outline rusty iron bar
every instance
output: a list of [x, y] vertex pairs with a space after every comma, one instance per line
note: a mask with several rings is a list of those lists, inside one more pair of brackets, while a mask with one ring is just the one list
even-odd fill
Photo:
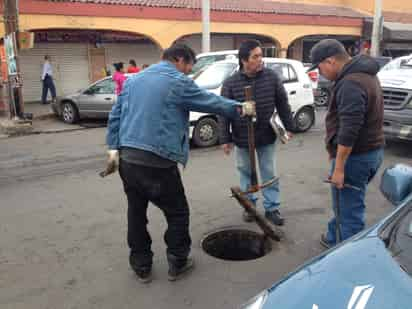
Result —
[[[248, 136], [248, 144], [250, 161], [251, 175], [251, 187], [247, 190], [252, 192], [256, 192], [259, 190], [258, 187], [258, 183], [256, 167], [255, 141], [254, 126], [254, 120], [252, 116], [248, 116], [247, 118]], [[251, 101], [253, 97], [252, 90], [252, 86], [247, 86], [244, 88], [245, 94], [245, 100], [247, 101]]]
[[257, 224], [263, 232], [265, 236], [266, 236], [276, 241], [280, 241], [284, 236], [283, 231], [275, 227], [272, 227], [270, 223], [259, 213], [258, 213], [253, 204], [240, 189], [239, 187], [231, 187], [231, 191], [233, 195], [239, 203], [245, 210], [247, 212], [255, 218]]
[[252, 191], [249, 189], [246, 191], [241, 193], [245, 194], [254, 193], [261, 190], [262, 189], [271, 185], [278, 182], [279, 181], [279, 177], [275, 177], [264, 183], [262, 184], [257, 186], [258, 191]]

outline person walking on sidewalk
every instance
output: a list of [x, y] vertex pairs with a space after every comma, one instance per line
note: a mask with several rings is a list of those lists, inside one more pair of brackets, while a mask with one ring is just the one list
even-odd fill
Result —
[[42, 104], [48, 104], [47, 100], [48, 90], [50, 89], [52, 100], [55, 101], [56, 99], [56, 90], [53, 79], [53, 70], [51, 62], [51, 59], [49, 55], [45, 55], [44, 60], [43, 68], [41, 77], [42, 83]]
[[[255, 124], [255, 140], [261, 178], [263, 182], [269, 181], [276, 176], [275, 161], [275, 146], [276, 136], [270, 124], [270, 119], [275, 109], [275, 107], [288, 132], [293, 129], [292, 116], [286, 92], [280, 77], [274, 71], [263, 66], [261, 45], [258, 41], [248, 40], [241, 44], [239, 50], [239, 60], [240, 70], [224, 81], [221, 94], [225, 97], [242, 102], [245, 98], [244, 88], [251, 85], [256, 106], [257, 120]], [[236, 163], [240, 178], [240, 186], [242, 191], [247, 191], [251, 184], [251, 170], [249, 158], [247, 121], [243, 119], [232, 120], [219, 116], [220, 140], [223, 144], [222, 148], [225, 154], [230, 154], [233, 146], [231, 142], [235, 144]], [[276, 182], [262, 190], [263, 196], [263, 203], [266, 218], [275, 225], [283, 225], [284, 221], [279, 211], [280, 204], [279, 189], [279, 183]], [[249, 223], [253, 218], [245, 211], [242, 218]], [[257, 197], [253, 194], [249, 194], [248, 199], [256, 205]], [[230, 134], [230, 126], [232, 131]]]
[[[384, 135], [383, 130], [383, 98], [381, 86], [376, 75], [379, 70], [379, 64], [371, 57], [364, 55], [350, 57], [341, 43], [333, 39], [325, 39], [316, 44], [311, 51], [311, 57], [313, 65], [310, 69], [319, 68], [320, 73], [326, 78], [335, 82], [325, 122], [326, 126], [326, 146], [330, 160], [330, 179], [332, 183], [332, 206], [335, 213], [338, 201], [340, 213], [339, 227], [342, 240], [349, 238], [365, 228], [365, 197], [367, 186], [377, 172], [383, 160]], [[329, 222], [326, 235], [321, 235], [321, 242], [326, 248], [336, 245], [336, 215]], [[345, 187], [344, 183], [353, 187]], [[356, 186], [359, 190], [352, 188]]]
[[254, 115], [253, 103], [241, 103], [218, 96], [201, 89], [187, 76], [196, 60], [194, 51], [184, 44], [176, 44], [166, 49], [163, 54], [162, 61], [139, 73], [128, 78], [120, 95], [109, 116], [107, 138], [109, 156], [106, 175], [115, 171], [120, 150], [120, 165], [119, 170], [128, 202], [128, 233], [127, 238], [130, 249], [129, 263], [141, 282], [147, 282], [151, 280], [153, 254], [151, 248], [152, 241], [147, 229], [148, 220], [147, 211], [149, 201], [161, 209], [166, 218], [168, 227], [164, 237], [167, 247], [167, 257], [169, 265], [169, 280], [173, 281], [193, 268], [193, 261], [189, 256], [191, 245], [191, 238], [189, 232], [189, 208], [177, 163], [186, 165], [189, 152], [189, 111], [217, 114], [221, 114], [229, 118], [237, 118], [241, 115]]

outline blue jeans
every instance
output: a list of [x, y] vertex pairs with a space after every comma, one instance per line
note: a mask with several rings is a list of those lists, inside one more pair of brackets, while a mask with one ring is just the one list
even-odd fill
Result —
[[42, 96], [42, 103], [45, 104], [47, 103], [47, 97], [48, 91], [50, 88], [52, 99], [55, 99], [56, 97], [56, 91], [54, 83], [52, 77], [47, 75], [43, 81]]
[[[258, 147], [256, 149], [259, 166], [259, 170], [261, 178], [260, 184], [270, 180], [276, 175], [275, 164], [275, 143]], [[246, 191], [251, 186], [251, 172], [249, 154], [248, 148], [235, 147], [236, 157], [236, 163], [240, 176], [240, 187], [242, 191]], [[261, 190], [264, 198], [263, 204], [265, 211], [272, 211], [279, 208], [280, 203], [279, 190], [279, 183], [277, 182]], [[249, 200], [256, 204], [257, 197], [253, 194], [248, 195]]]
[[[338, 191], [340, 216], [340, 225], [342, 240], [349, 238], [364, 229], [365, 225], [365, 197], [367, 186], [377, 172], [383, 160], [383, 149], [380, 149], [360, 154], [350, 155], [345, 164], [345, 174], [344, 183], [358, 187], [360, 191], [349, 188], [345, 188], [338, 190], [333, 186], [331, 186], [332, 200], [332, 205], [335, 215], [336, 213], [337, 190]], [[336, 214], [328, 223], [327, 240], [331, 246], [336, 244]], [[333, 159], [331, 166], [331, 175], [335, 166], [335, 159]]]

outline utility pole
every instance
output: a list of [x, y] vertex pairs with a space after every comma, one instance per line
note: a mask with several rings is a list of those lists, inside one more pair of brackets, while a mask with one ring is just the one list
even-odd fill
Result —
[[5, 35], [12, 35], [14, 32], [15, 37], [14, 46], [14, 50], [16, 69], [16, 74], [8, 74], [9, 94], [9, 101], [10, 117], [20, 118], [24, 112], [24, 106], [22, 92], [22, 86], [20, 72], [20, 67], [18, 55], [19, 46], [18, 45], [18, 0], [4, 0], [4, 17]]
[[373, 23], [373, 28], [371, 42], [371, 56], [376, 57], [380, 56], [381, 31], [382, 27], [382, 0], [375, 0], [375, 7]]
[[202, 0], [202, 52], [209, 52], [210, 50], [210, 0]]

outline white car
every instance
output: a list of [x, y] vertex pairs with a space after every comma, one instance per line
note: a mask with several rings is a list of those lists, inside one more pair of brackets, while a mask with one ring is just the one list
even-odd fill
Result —
[[384, 99], [384, 133], [387, 138], [392, 139], [400, 139], [412, 141], [412, 56], [407, 57], [403, 57], [399, 63], [399, 68], [391, 69], [383, 72], [379, 72], [378, 75], [382, 87]]
[[196, 63], [193, 67], [192, 71], [189, 77], [194, 78], [210, 65], [218, 61], [226, 60], [231, 59], [237, 59], [238, 55], [238, 50], [223, 50], [225, 51], [210, 52], [202, 53], [197, 55], [196, 58]]
[[[302, 63], [295, 60], [279, 58], [263, 58], [264, 66], [276, 71], [281, 77], [288, 95], [289, 102], [293, 114], [296, 130], [302, 132], [309, 130], [315, 122], [315, 116], [314, 99], [311, 82]], [[202, 72], [195, 77], [195, 81], [199, 87], [220, 95], [222, 85], [224, 81], [238, 70], [239, 66], [237, 58], [213, 63]], [[190, 112], [191, 135], [194, 143], [199, 146], [211, 146], [218, 142], [219, 135], [216, 115], [194, 112]]]
[[412, 59], [412, 54], [411, 53], [410, 55], [399, 57], [392, 60], [382, 67], [380, 71], [378, 72], [378, 76], [379, 78], [383, 78], [388, 75], [388, 76], [393, 75], [392, 72], [398, 70], [403, 70], [403, 69], [402, 65], [411, 61]]

